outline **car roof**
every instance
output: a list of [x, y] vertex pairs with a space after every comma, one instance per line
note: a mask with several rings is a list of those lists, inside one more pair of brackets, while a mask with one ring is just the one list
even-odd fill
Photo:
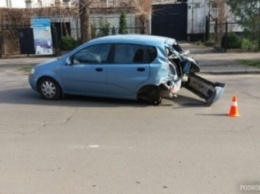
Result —
[[158, 36], [152, 35], [132, 34], [128, 34], [126, 35], [114, 35], [106, 36], [94, 39], [88, 42], [89, 43], [93, 44], [110, 43], [130, 43], [135, 44], [152, 45], [158, 45], [165, 44], [169, 41], [172, 42], [176, 42], [175, 39], [167, 37]]

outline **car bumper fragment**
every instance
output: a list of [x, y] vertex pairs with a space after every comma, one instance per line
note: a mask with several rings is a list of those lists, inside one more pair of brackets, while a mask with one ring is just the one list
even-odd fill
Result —
[[214, 83], [199, 76], [195, 74], [190, 74], [188, 77], [188, 81], [182, 86], [184, 87], [195, 94], [204, 99], [207, 106], [209, 106], [213, 104], [215, 102], [222, 96], [224, 92], [225, 84], [223, 83], [216, 82]]

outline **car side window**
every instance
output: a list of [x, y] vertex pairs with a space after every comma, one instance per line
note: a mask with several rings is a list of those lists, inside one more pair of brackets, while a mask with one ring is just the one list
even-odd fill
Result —
[[75, 64], [96, 64], [107, 63], [108, 61], [108, 57], [111, 45], [109, 44], [98, 44], [100, 45], [96, 45], [90, 46], [81, 50], [75, 54], [74, 55], [72, 58], [72, 63]]
[[148, 57], [148, 62], [151, 63], [156, 59], [157, 55], [157, 51], [156, 47], [152, 46], [147, 46], [147, 51], [148, 55], [149, 59]]
[[114, 63], [119, 64], [135, 64], [146, 63], [146, 57], [145, 48], [143, 45], [127, 44], [116, 44], [115, 46], [115, 50]]

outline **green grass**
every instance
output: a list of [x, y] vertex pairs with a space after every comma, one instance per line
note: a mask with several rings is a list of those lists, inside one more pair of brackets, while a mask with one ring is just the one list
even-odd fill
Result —
[[260, 58], [259, 60], [253, 59], [255, 60], [238, 60], [239, 63], [245, 65], [256, 67], [260, 68]]
[[203, 44], [203, 42], [201, 41], [197, 41], [193, 43], [198, 46], [202, 46]]
[[30, 73], [32, 69], [32, 66], [23, 66], [25, 67], [21, 67], [20, 70], [26, 73]]

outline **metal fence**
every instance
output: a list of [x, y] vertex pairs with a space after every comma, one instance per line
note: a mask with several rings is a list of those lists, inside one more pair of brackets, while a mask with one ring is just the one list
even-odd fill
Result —
[[[0, 58], [3, 56], [7, 56], [21, 54], [20, 47], [21, 46], [19, 42], [19, 30], [22, 29], [31, 28], [31, 26], [20, 25], [14, 26], [7, 25], [3, 26], [4, 25], [0, 26]], [[74, 38], [75, 40], [80, 41], [81, 39], [81, 33], [80, 28], [70, 28], [67, 30], [62, 29], [58, 29], [57, 26], [52, 25], [52, 34], [54, 50], [59, 51], [59, 43], [62, 37], [69, 35], [70, 36]], [[118, 28], [112, 27], [114, 28], [93, 28], [92, 31], [92, 38], [95, 38], [108, 35], [112, 35], [119, 34], [119, 28]], [[129, 34], [140, 34], [141, 30], [141, 27], [127, 27], [126, 29], [126, 33]]]
[[[207, 41], [213, 41], [215, 46], [220, 47], [220, 45], [221, 47], [221, 42], [224, 36], [228, 36], [226, 35], [231, 32], [238, 33], [242, 33], [243, 31], [242, 27], [237, 23], [235, 22], [230, 22], [228, 21], [220, 23], [216, 21], [213, 21], [208, 18], [206, 18], [206, 22], [205, 39]], [[222, 46], [224, 46], [224, 51], [226, 51], [227, 50], [225, 45], [229, 44], [226, 42], [224, 42], [224, 43]]]
[[19, 28], [23, 28], [25, 26], [21, 25], [14, 26], [8, 25], [0, 25], [0, 34], [1, 38], [0, 45], [0, 55], [1, 57], [6, 54], [11, 55], [15, 54], [19, 52], [19, 39], [18, 30]]
[[[92, 38], [95, 38], [108, 35], [113, 35], [120, 34], [119, 29], [120, 28], [111, 27], [113, 28], [93, 28], [92, 31]], [[143, 29], [140, 27], [127, 27], [126, 29], [126, 33], [124, 34], [139, 34], [141, 33], [141, 29]], [[74, 32], [75, 33], [77, 34], [76, 38], [75, 36], [73, 37], [79, 40], [80, 38], [80, 29], [71, 29], [72, 34], [72, 36]]]

